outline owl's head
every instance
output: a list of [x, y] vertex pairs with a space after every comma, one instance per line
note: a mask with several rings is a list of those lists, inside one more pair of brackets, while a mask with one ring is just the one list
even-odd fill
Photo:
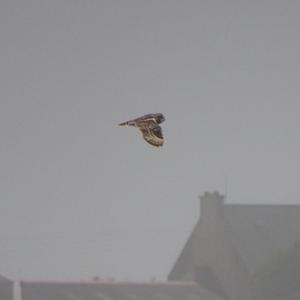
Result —
[[159, 113], [155, 115], [155, 118], [158, 124], [159, 124], [165, 121], [165, 118], [163, 114]]

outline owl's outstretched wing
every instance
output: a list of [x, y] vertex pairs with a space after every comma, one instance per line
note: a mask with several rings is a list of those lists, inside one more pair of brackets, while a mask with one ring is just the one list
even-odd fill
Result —
[[148, 121], [138, 122], [137, 126], [140, 130], [142, 133], [144, 140], [145, 140], [150, 144], [153, 146], [159, 147], [163, 145], [164, 141], [162, 130], [161, 128], [155, 121], [151, 120], [146, 120]]

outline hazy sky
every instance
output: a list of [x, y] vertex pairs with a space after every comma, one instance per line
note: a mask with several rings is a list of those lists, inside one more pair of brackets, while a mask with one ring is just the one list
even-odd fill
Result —
[[[300, 203], [300, 98], [300, 37], [299, 1], [256, 0], [152, 1], [70, 1], [19, 1], [1, 0], [0, 5], [0, 140], [0, 194], [0, 274], [17, 280], [50, 279], [88, 279], [95, 276], [134, 280], [147, 280], [154, 276], [165, 279], [200, 214], [198, 195], [207, 190], [225, 191], [225, 177], [228, 183], [228, 203]], [[151, 112], [163, 112], [166, 118], [163, 128], [166, 140], [163, 148], [157, 149], [145, 143], [136, 129], [119, 127], [117, 123]]]

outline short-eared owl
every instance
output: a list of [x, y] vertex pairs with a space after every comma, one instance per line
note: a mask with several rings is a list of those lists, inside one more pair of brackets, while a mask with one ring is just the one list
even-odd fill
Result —
[[119, 124], [121, 126], [127, 125], [132, 126], [139, 128], [142, 133], [144, 139], [150, 144], [157, 147], [162, 146], [164, 142], [164, 140], [161, 127], [158, 125], [161, 123], [165, 120], [164, 116], [160, 113], [157, 113], [153, 114], [148, 114], [138, 118], [124, 122]]

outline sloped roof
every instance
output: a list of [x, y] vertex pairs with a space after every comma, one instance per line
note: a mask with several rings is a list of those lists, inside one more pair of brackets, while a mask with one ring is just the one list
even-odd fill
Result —
[[289, 247], [294, 243], [300, 240], [300, 205], [292, 204], [281, 205], [277, 204], [224, 204], [220, 202], [219, 204], [223, 207], [222, 216], [204, 216], [209, 218], [211, 224], [207, 227], [207, 223], [203, 226], [201, 221], [203, 216], [201, 211], [201, 216], [190, 236], [177, 261], [169, 275], [169, 279], [179, 280], [180, 274], [183, 274], [195, 266], [195, 255], [199, 257], [197, 253], [202, 252], [205, 245], [200, 242], [202, 236], [206, 236], [206, 244], [215, 238], [215, 232], [209, 232], [211, 225], [216, 222], [217, 227], [222, 227], [225, 235], [225, 239], [230, 240], [231, 247], [234, 251], [240, 261], [246, 268], [250, 275], [257, 271], [258, 268], [272, 256], [283, 251]]
[[195, 280], [202, 286], [223, 296], [235, 299], [251, 299], [252, 291], [250, 285], [252, 276], [270, 259], [285, 250], [300, 239], [300, 205], [256, 204], [224, 204], [224, 197], [216, 192], [206, 192], [201, 198], [201, 216], [194, 228], [169, 275], [169, 280]]
[[251, 275], [268, 259], [291, 246], [295, 242], [300, 240], [300, 205], [266, 205], [258, 204], [254, 205], [244, 204], [224, 204], [224, 218], [228, 224], [234, 246], [239, 253]]
[[[188, 270], [196, 268], [195, 267], [195, 261], [194, 248], [197, 247], [198, 241], [197, 236], [197, 232], [199, 229], [199, 221], [194, 227], [191, 234], [180, 253], [178, 258], [177, 259], [168, 276], [168, 280], [183, 280], [182, 276], [184, 276], [184, 274], [187, 274]], [[185, 280], [195, 280], [193, 279], [195, 278], [191, 277], [189, 278], [185, 278]]]
[[22, 282], [21, 286], [22, 290], [22, 300], [77, 300], [162, 300], [202, 300], [222, 300], [204, 289], [201, 289], [197, 284], [193, 283], [129, 283], [107, 282], [75, 283], [69, 283], [35, 282]]
[[1, 275], [0, 276], [0, 282], [4, 282], [7, 283], [11, 282], [12, 284], [12, 281], [5, 277]]

